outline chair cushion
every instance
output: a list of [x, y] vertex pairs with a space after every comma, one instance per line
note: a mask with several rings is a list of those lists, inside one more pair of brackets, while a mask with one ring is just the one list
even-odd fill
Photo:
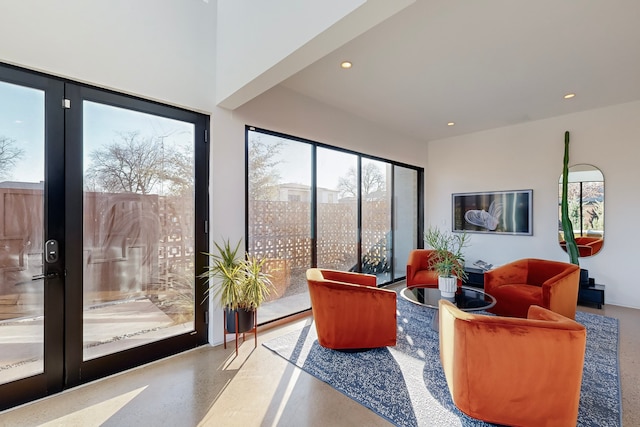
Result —
[[[578, 293], [580, 269], [577, 265], [562, 262], [530, 258], [513, 261], [485, 273], [484, 278], [485, 292], [497, 298], [497, 303], [490, 311], [499, 315], [515, 317], [526, 317], [527, 311], [527, 306], [534, 304], [539, 305], [574, 320]], [[541, 289], [532, 289], [539, 286]]]
[[496, 304], [490, 311], [505, 316], [526, 318], [528, 310], [531, 305], [542, 305], [542, 288], [538, 286], [523, 284], [509, 284], [498, 287], [492, 290], [491, 294], [496, 300]]
[[416, 272], [413, 280], [414, 286], [419, 286], [430, 287], [425, 285], [430, 285], [437, 288], [438, 280], [438, 276], [436, 272], [432, 270], [421, 270]]

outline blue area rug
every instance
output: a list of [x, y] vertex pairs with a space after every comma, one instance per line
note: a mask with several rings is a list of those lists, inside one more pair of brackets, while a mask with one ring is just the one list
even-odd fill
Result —
[[[471, 426], [476, 427], [493, 425], [469, 417], [457, 409], [451, 399], [439, 358], [438, 333], [430, 328], [433, 310], [413, 304], [399, 297], [397, 305], [398, 311], [398, 333], [396, 346], [355, 353], [345, 353], [323, 348], [317, 343], [315, 325], [309, 325], [299, 330], [269, 341], [263, 345], [304, 370], [398, 426]], [[618, 319], [586, 313], [578, 312], [575, 319], [587, 327], [587, 344], [581, 393], [578, 426], [621, 426], [621, 402], [618, 360]]]

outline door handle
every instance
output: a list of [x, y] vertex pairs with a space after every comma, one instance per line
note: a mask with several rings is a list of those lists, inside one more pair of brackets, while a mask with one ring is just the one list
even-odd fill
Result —
[[45, 242], [45, 259], [47, 263], [54, 263], [58, 261], [59, 255], [59, 245], [57, 240], [51, 239]]
[[[49, 273], [47, 274], [43, 274], [32, 276], [32, 281], [34, 281], [46, 279], [51, 279], [59, 277], [61, 275], [58, 273]], [[27, 283], [29, 282], [24, 282]]]

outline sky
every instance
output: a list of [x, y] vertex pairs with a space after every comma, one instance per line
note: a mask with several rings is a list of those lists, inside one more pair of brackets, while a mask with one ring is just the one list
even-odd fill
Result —
[[24, 87], [6, 83], [0, 81], [0, 137], [10, 138], [15, 141], [15, 146], [23, 150], [24, 155], [10, 172], [5, 174], [4, 180], [8, 180], [28, 182], [41, 182], [44, 178], [44, 91]]
[[[281, 155], [276, 158], [279, 162], [278, 171], [279, 169], [281, 177], [280, 183], [293, 183], [311, 185], [311, 144], [303, 143], [272, 135], [250, 131], [250, 138], [257, 136], [263, 141], [270, 143], [280, 142], [284, 145], [280, 151]], [[338, 150], [319, 147], [317, 153], [318, 188], [337, 189], [339, 178], [347, 175], [350, 168], [357, 169], [357, 155]], [[363, 158], [363, 162], [371, 162], [379, 164], [379, 169], [384, 173], [384, 163]]]
[[138, 132], [140, 137], [145, 139], [150, 138], [156, 139], [163, 136], [164, 149], [171, 150], [178, 146], [188, 146], [193, 147], [195, 129], [193, 124], [126, 109], [88, 101], [83, 101], [83, 144], [84, 172], [91, 165], [91, 153], [98, 149], [122, 140], [119, 135], [123, 133]]
[[[24, 154], [3, 180], [30, 182], [44, 181], [44, 92], [41, 90], [0, 82], [0, 137], [6, 137], [15, 141], [15, 145], [23, 150]], [[178, 145], [193, 144], [194, 128], [192, 124], [90, 101], [83, 101], [83, 170], [86, 171], [90, 164], [90, 153], [119, 140], [119, 133], [139, 132], [142, 138], [166, 136], [164, 140], [165, 149]], [[311, 145], [261, 133], [259, 137], [266, 141], [281, 141], [285, 146], [281, 151], [279, 168], [282, 183], [295, 183], [311, 185]], [[336, 150], [319, 147], [317, 153], [318, 159], [318, 187], [337, 189], [339, 177], [346, 176], [350, 168], [357, 168], [357, 155]], [[382, 162], [379, 167], [384, 171]]]
[[[25, 153], [3, 180], [29, 182], [38, 182], [44, 179], [44, 92], [41, 90], [0, 82], [0, 136], [14, 140], [16, 145]], [[83, 143], [84, 171], [90, 164], [90, 152], [119, 140], [118, 134], [137, 131], [143, 137], [153, 137], [166, 136], [164, 140], [165, 148], [180, 145], [193, 144], [194, 132], [193, 124], [89, 101], [83, 101]]]

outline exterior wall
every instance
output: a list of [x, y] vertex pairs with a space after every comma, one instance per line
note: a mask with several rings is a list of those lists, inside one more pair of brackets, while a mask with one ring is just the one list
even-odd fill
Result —
[[601, 169], [605, 179], [605, 242], [601, 252], [593, 257], [580, 259], [581, 268], [587, 268], [596, 282], [606, 286], [605, 303], [640, 308], [640, 295], [635, 289], [635, 272], [625, 267], [636, 263], [635, 239], [640, 237], [640, 228], [636, 227], [635, 214], [640, 205], [637, 195], [637, 185], [640, 180], [640, 170], [636, 164], [640, 154], [640, 102], [634, 102], [507, 127], [429, 142], [428, 165], [426, 169], [426, 223], [451, 229], [451, 193], [462, 192], [533, 189], [533, 236], [519, 236], [472, 234], [470, 247], [466, 251], [467, 263], [480, 259], [498, 265], [520, 258], [531, 257], [568, 261], [568, 256], [558, 245], [558, 182], [562, 169], [565, 130], [570, 131], [570, 164], [591, 164]]

